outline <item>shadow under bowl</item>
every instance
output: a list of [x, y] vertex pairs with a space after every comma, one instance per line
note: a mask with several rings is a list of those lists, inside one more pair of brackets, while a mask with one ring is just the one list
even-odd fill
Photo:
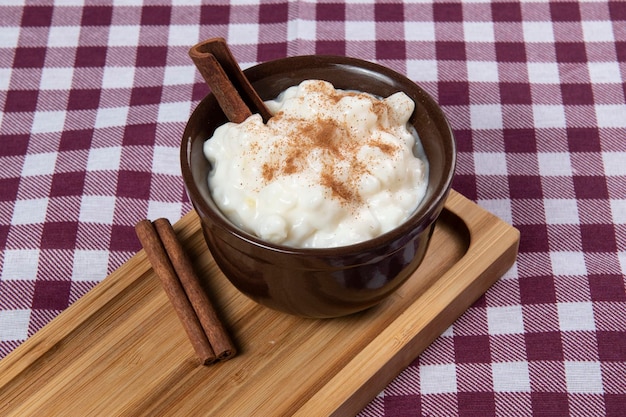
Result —
[[203, 143], [212, 136], [215, 129], [227, 121], [214, 96], [210, 94], [203, 99], [192, 113], [183, 135], [180, 154], [182, 174], [189, 197], [201, 221], [202, 230], [209, 249], [219, 268], [236, 288], [251, 299], [270, 308], [299, 316], [321, 318], [344, 316], [374, 306], [396, 290], [419, 266], [426, 252], [435, 223], [443, 207], [451, 185], [456, 162], [456, 148], [453, 134], [441, 109], [426, 92], [406, 77], [386, 67], [354, 58], [327, 56], [297, 56], [263, 63], [243, 71], [263, 100], [273, 99], [286, 89], [308, 79], [321, 79], [331, 82], [337, 89], [358, 90], [385, 97], [399, 91], [405, 92], [416, 104], [410, 123], [415, 127], [429, 162], [429, 179], [424, 199], [413, 214], [398, 227], [374, 239], [343, 247], [322, 249], [296, 248], [272, 244], [238, 228], [225, 217], [212, 199], [208, 184], [208, 177], [211, 167], [203, 152]]

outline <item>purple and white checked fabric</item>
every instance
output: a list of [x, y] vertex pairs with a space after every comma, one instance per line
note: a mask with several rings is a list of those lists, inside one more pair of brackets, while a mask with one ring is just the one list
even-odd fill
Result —
[[460, 159], [453, 188], [521, 230], [520, 254], [513, 268], [363, 410], [361, 416], [625, 415], [626, 399], [626, 2], [619, 0], [585, 0], [345, 1], [216, 1], [70, 0], [44, 1], [4, 0], [0, 6], [0, 359], [130, 258], [140, 248], [132, 227], [141, 218], [168, 217], [173, 223], [191, 208], [185, 194], [178, 161], [179, 136], [192, 109], [208, 90], [186, 54], [191, 44], [216, 35], [226, 38], [242, 67], [285, 56], [309, 54], [338, 54], [379, 62], [407, 75], [430, 93], [442, 106], [456, 134]]

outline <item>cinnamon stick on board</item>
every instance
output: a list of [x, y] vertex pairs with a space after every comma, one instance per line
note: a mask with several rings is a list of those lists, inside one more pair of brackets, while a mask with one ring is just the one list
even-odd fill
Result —
[[185, 330], [196, 353], [205, 366], [216, 361], [216, 356], [190, 303], [161, 241], [152, 223], [148, 220], [142, 220], [136, 224], [135, 229], [138, 237], [155, 272], [161, 281], [163, 288], [171, 302]]
[[153, 222], [155, 228], [176, 272], [184, 290], [196, 314], [213, 350], [218, 360], [225, 360], [235, 355], [236, 350], [224, 326], [220, 320], [207, 294], [204, 290], [194, 270], [192, 263], [178, 239], [168, 219], [160, 218]]

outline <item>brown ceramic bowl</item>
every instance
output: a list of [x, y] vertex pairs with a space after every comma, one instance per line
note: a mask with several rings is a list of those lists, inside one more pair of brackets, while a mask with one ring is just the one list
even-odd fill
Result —
[[440, 108], [421, 88], [404, 76], [382, 66], [353, 58], [321, 56], [298, 56], [268, 62], [249, 68], [245, 73], [263, 100], [273, 99], [282, 91], [307, 79], [321, 79], [329, 81], [337, 88], [363, 91], [385, 97], [402, 90], [416, 102], [416, 108], [411, 120], [418, 133], [429, 162], [429, 181], [425, 198], [414, 213], [400, 226], [374, 239], [344, 247], [324, 249], [303, 249], [270, 244], [234, 226], [220, 211], [210, 196], [207, 179], [211, 167], [203, 153], [203, 144], [226, 119], [213, 95], [209, 94], [199, 104], [188, 121], [181, 144], [181, 162], [183, 178], [191, 201], [200, 219], [207, 244], [219, 268], [237, 289], [257, 302], [273, 309], [300, 316], [321, 318], [342, 316], [366, 309], [378, 303], [399, 287], [419, 266], [426, 252], [434, 225], [443, 207], [450, 188], [456, 161], [456, 148], [452, 132]]

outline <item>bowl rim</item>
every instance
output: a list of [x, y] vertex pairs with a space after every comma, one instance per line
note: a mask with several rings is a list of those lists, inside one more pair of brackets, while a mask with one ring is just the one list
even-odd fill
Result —
[[440, 107], [429, 94], [416, 83], [404, 75], [380, 64], [353, 57], [326, 55], [298, 55], [259, 63], [244, 70], [252, 84], [265, 74], [271, 74], [271, 68], [276, 64], [288, 62], [292, 68], [302, 67], [313, 64], [351, 67], [374, 72], [394, 80], [412, 84], [420, 94], [423, 102], [421, 106], [426, 106], [430, 116], [433, 111], [440, 123], [439, 130], [442, 137], [449, 138], [449, 146], [445, 147], [446, 151], [445, 160], [449, 160], [450, 169], [444, 175], [441, 181], [428, 199], [424, 198], [410, 215], [398, 226], [371, 239], [347, 245], [334, 247], [312, 248], [296, 247], [268, 242], [240, 228], [228, 220], [224, 213], [216, 213], [206, 201], [198, 189], [190, 165], [191, 148], [195, 138], [188, 134], [194, 114], [199, 111], [203, 104], [214, 95], [210, 92], [196, 105], [186, 123], [180, 148], [181, 172], [190, 201], [194, 207], [198, 205], [200, 210], [210, 217], [215, 226], [243, 241], [256, 247], [280, 253], [293, 255], [327, 257], [338, 257], [370, 252], [408, 236], [421, 232], [436, 220], [451, 187], [457, 163], [457, 148], [453, 132], [445, 115]]

